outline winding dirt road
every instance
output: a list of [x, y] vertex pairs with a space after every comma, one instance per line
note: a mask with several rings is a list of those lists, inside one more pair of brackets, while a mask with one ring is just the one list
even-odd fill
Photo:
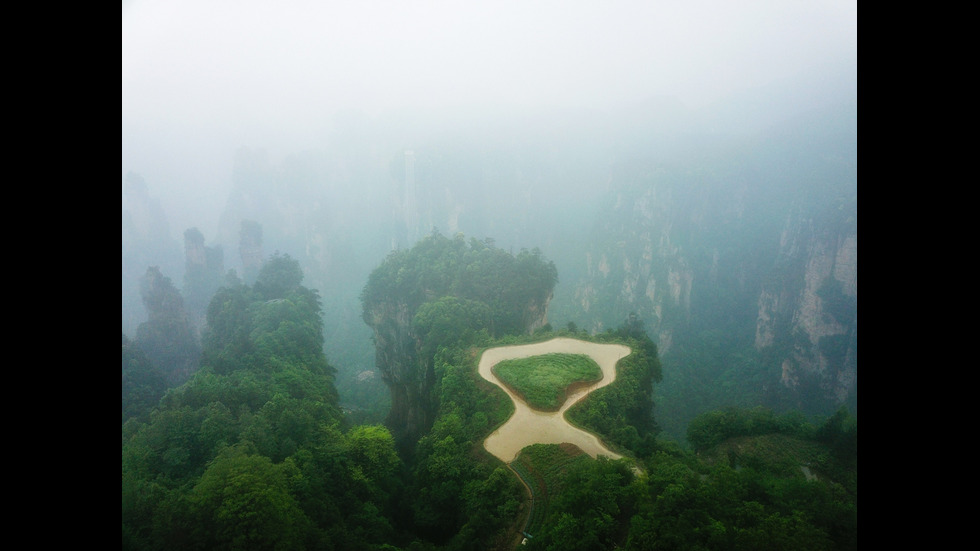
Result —
[[[515, 412], [504, 424], [485, 439], [484, 446], [489, 452], [506, 463], [512, 462], [524, 447], [537, 443], [553, 444], [572, 443], [594, 458], [601, 454], [615, 460], [623, 457], [606, 448], [595, 435], [573, 426], [564, 417], [565, 412], [591, 392], [613, 382], [616, 377], [616, 363], [631, 352], [628, 346], [617, 344], [603, 344], [562, 337], [539, 343], [500, 347], [488, 349], [482, 354], [478, 367], [479, 375], [503, 389], [515, 404]], [[603, 376], [598, 382], [578, 389], [570, 395], [558, 411], [550, 412], [535, 410], [500, 381], [492, 371], [492, 367], [500, 361], [540, 355], [549, 353], [584, 354], [590, 356], [600, 366]]]

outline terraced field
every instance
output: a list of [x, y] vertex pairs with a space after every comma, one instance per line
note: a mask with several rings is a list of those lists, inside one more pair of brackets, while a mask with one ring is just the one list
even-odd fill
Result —
[[580, 385], [598, 382], [603, 376], [601, 368], [589, 356], [581, 354], [551, 353], [543, 355], [501, 361], [492, 368], [493, 373], [534, 409], [549, 411], [557, 411], [566, 400], [567, 392]]

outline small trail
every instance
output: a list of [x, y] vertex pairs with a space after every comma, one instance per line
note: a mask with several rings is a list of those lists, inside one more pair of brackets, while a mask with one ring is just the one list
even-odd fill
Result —
[[521, 474], [516, 469], [515, 470], [510, 462], [505, 464], [524, 486], [529, 498], [529, 504], [527, 516], [523, 524], [521, 532], [526, 535], [527, 533], [528, 527], [533, 517], [535, 502], [533, 490]]

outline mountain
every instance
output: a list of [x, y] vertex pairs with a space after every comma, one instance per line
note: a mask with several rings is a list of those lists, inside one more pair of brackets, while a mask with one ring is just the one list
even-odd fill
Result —
[[[699, 413], [724, 405], [761, 405], [827, 415], [844, 403], [856, 414], [857, 234], [857, 111], [854, 102], [786, 85], [776, 94], [751, 96], [735, 104], [693, 109], [667, 97], [613, 110], [494, 111], [466, 117], [434, 113], [387, 113], [374, 117], [341, 117], [324, 147], [289, 154], [276, 161], [262, 149], [242, 148], [234, 158], [231, 192], [215, 235], [196, 236], [184, 246], [199, 258], [204, 237], [218, 267], [239, 272], [249, 284], [263, 257], [278, 251], [300, 261], [309, 286], [322, 290], [325, 351], [338, 370], [337, 383], [348, 408], [375, 408], [391, 397], [378, 395], [380, 374], [370, 325], [364, 323], [359, 297], [370, 274], [391, 251], [406, 251], [433, 232], [474, 237], [508, 253], [537, 247], [557, 268], [558, 280], [545, 314], [553, 326], [573, 324], [594, 334], [623, 323], [632, 313], [641, 318], [664, 359], [664, 379], [658, 390], [658, 416], [667, 431], [682, 440], [685, 423]], [[160, 218], [144, 207], [139, 216], [131, 206], [124, 214], [123, 266], [123, 318], [134, 328], [141, 315], [133, 281], [155, 262], [130, 228]], [[168, 260], [162, 274], [179, 281], [180, 261]], [[807, 108], [791, 108], [793, 98], [808, 99]]]

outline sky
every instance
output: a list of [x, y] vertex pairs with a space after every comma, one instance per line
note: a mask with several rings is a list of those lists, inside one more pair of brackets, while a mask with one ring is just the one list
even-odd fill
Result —
[[265, 148], [273, 157], [322, 146], [338, 113], [357, 112], [373, 118], [395, 111], [442, 110], [477, 113], [488, 108], [525, 109], [585, 108], [603, 110], [657, 96], [670, 96], [696, 109], [737, 94], [830, 67], [857, 68], [857, 0], [664, 0], [631, 1], [529, 0], [460, 1], [204, 0], [122, 0], [122, 175], [140, 173], [179, 229], [197, 225], [207, 236], [230, 190], [233, 154], [239, 147]]

